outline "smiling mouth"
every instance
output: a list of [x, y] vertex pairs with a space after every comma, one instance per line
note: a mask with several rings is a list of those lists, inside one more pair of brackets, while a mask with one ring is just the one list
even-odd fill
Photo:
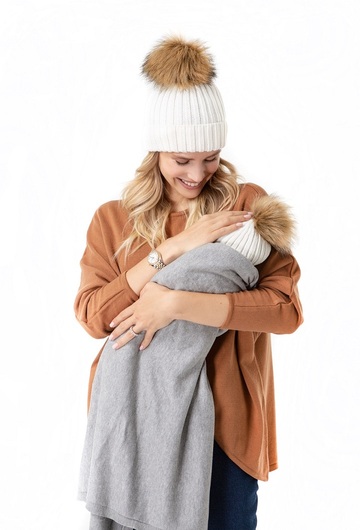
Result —
[[194, 183], [181, 179], [179, 179], [186, 187], [194, 189], [200, 187], [202, 183], [203, 182], [198, 183]]

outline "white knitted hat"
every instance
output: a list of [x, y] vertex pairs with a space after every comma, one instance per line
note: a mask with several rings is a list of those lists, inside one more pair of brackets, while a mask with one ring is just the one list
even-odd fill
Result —
[[215, 74], [211, 56], [206, 53], [206, 48], [196, 41], [187, 42], [180, 38], [169, 38], [164, 40], [149, 53], [143, 64], [143, 74], [151, 81], [145, 123], [145, 146], [148, 151], [183, 152], [200, 152], [211, 151], [223, 148], [225, 144], [227, 128], [224, 107], [220, 92], [213, 82]]
[[217, 241], [232, 247], [251, 261], [254, 265], [258, 265], [267, 259], [271, 251], [272, 247], [282, 254], [287, 254], [291, 252], [291, 246], [295, 236], [295, 221], [288, 205], [272, 194], [257, 197], [251, 204], [252, 218], [248, 221], [244, 222], [243, 226], [227, 235], [220, 238]]
[[229, 234], [218, 239], [218, 241], [226, 244], [236, 250], [253, 263], [253, 265], [257, 265], [266, 260], [271, 251], [271, 245], [255, 230], [254, 221], [251, 219], [244, 223], [242, 227]]

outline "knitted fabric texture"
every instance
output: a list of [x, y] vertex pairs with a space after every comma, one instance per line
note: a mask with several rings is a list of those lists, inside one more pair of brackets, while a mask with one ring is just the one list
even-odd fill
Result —
[[[214, 412], [213, 399], [206, 372], [206, 357], [217, 336], [226, 330], [181, 320], [175, 320], [156, 333], [150, 345], [143, 351], [138, 350], [144, 335], [137, 336], [115, 353], [109, 340], [103, 351], [95, 376], [80, 474], [79, 499], [84, 500], [90, 512], [135, 530], [207, 530], [214, 430]], [[254, 287], [258, 279], [258, 272], [251, 262], [228, 246], [209, 243], [187, 252], [154, 275], [153, 281], [173, 289], [220, 293], [236, 292]]]
[[143, 66], [143, 72], [150, 82], [145, 121], [145, 146], [148, 151], [171, 152], [207, 152], [220, 149], [224, 147], [226, 139], [227, 128], [223, 101], [220, 92], [212, 80], [215, 75], [212, 65], [212, 58], [199, 43], [170, 38], [163, 41], [147, 56]]
[[245, 257], [250, 260], [253, 265], [258, 265], [267, 259], [271, 251], [271, 246], [255, 229], [253, 220], [251, 219], [245, 222], [242, 227], [227, 235], [220, 238], [218, 241], [224, 243], [241, 253]]

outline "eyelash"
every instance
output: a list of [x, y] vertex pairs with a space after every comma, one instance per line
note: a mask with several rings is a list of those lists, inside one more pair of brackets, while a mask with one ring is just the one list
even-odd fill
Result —
[[[189, 163], [189, 161], [182, 162], [178, 161], [175, 162], [179, 165], [182, 166], [183, 166]], [[209, 160], [205, 160], [206, 163], [209, 163], [215, 161], [217, 157], [213, 157], [215, 158]]]

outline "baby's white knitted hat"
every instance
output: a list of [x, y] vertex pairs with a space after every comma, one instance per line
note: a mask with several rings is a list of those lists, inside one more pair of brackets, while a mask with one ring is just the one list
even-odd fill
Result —
[[227, 235], [220, 238], [218, 241], [222, 242], [236, 250], [253, 263], [253, 265], [258, 265], [267, 259], [271, 251], [271, 245], [256, 231], [253, 219], [250, 219], [244, 223], [242, 227]]
[[147, 55], [142, 67], [142, 72], [150, 82], [145, 125], [145, 146], [148, 151], [183, 152], [207, 152], [223, 148], [225, 144], [227, 128], [224, 107], [221, 95], [213, 80], [216, 75], [211, 56], [207, 52], [205, 46], [197, 41], [185, 41], [179, 37], [171, 37], [163, 40]]
[[242, 227], [218, 239], [218, 242], [224, 243], [238, 251], [245, 257], [249, 259], [254, 265], [258, 265], [267, 259], [273, 247], [283, 254], [290, 253], [292, 243], [295, 237], [295, 222], [288, 205], [287, 205], [274, 195], [265, 195], [254, 200], [251, 206], [252, 218], [244, 223]]

